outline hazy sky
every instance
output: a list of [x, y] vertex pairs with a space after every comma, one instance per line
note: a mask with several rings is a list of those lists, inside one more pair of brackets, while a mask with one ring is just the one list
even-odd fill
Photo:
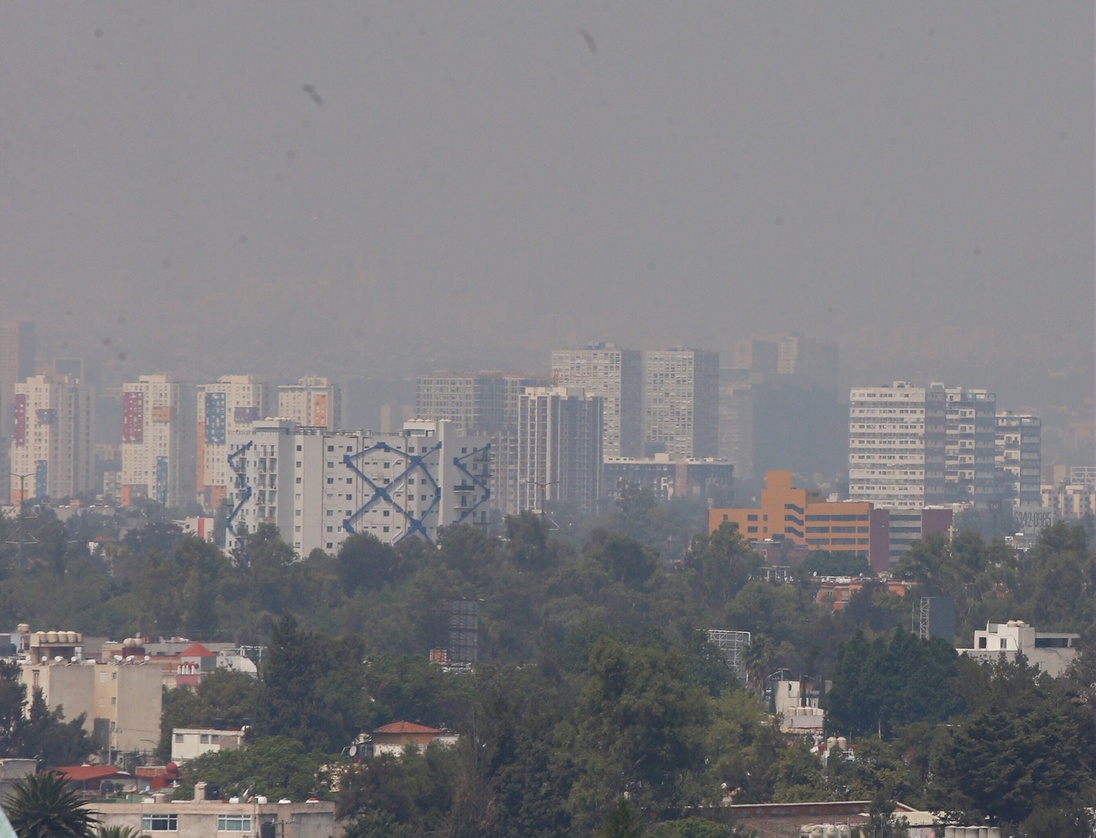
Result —
[[866, 363], [854, 353], [914, 351], [924, 372], [946, 374], [951, 365], [1030, 355], [1025, 374], [1093, 363], [1093, 8], [1091, 2], [996, 2], [436, 3], [28, 3], [2, 0], [0, 18], [0, 317], [36, 319], [43, 351], [123, 353], [132, 375], [161, 367], [375, 374], [498, 359], [524, 363], [553, 346], [601, 338], [639, 347], [681, 343], [726, 350], [738, 336], [798, 330], [843, 341], [846, 364]]

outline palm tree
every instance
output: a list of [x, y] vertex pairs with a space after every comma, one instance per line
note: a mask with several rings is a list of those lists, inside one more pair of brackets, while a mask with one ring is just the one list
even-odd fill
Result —
[[100, 826], [98, 830], [95, 834], [95, 838], [141, 838], [142, 833], [138, 830], [132, 827], [124, 826]]
[[98, 823], [95, 813], [86, 808], [84, 798], [57, 772], [48, 772], [40, 775], [30, 775], [16, 782], [10, 795], [2, 803], [12, 826], [20, 838], [84, 838], [91, 835], [93, 827]]

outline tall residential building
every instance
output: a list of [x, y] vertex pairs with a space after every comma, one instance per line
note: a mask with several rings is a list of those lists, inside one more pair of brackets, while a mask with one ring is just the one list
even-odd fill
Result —
[[945, 477], [948, 501], [960, 503], [988, 504], [997, 496], [995, 480], [995, 436], [996, 396], [984, 390], [948, 386], [946, 393], [946, 452]]
[[602, 400], [598, 397], [587, 396], [581, 388], [549, 387], [529, 387], [518, 398], [517, 459], [518, 509], [542, 512], [553, 502], [572, 504], [583, 514], [596, 512], [602, 470]]
[[525, 388], [550, 386], [551, 382], [547, 376], [525, 373], [492, 371], [470, 372], [441, 371], [419, 377], [417, 382], [416, 418], [451, 421], [458, 433], [490, 437], [493, 455], [491, 486], [491, 506], [503, 514], [516, 514], [520, 509], [518, 502], [517, 447], [518, 399]]
[[715, 352], [678, 348], [665, 350], [648, 351], [644, 353], [644, 429], [646, 456], [664, 452], [676, 457], [715, 457], [718, 447], [719, 354]]
[[2, 321], [0, 325], [0, 438], [9, 438], [13, 429], [13, 410], [15, 385], [35, 375], [35, 332], [33, 323], [17, 321]]
[[1003, 498], [1017, 504], [1041, 504], [1041, 420], [1038, 416], [1002, 411], [996, 415], [995, 448], [995, 470], [998, 487]]
[[325, 377], [309, 376], [300, 379], [297, 384], [278, 386], [278, 417], [291, 419], [298, 425], [336, 430], [342, 427], [342, 395], [340, 386], [331, 382]]
[[168, 507], [184, 507], [193, 503], [194, 491], [193, 417], [188, 408], [192, 401], [185, 398], [183, 386], [169, 375], [142, 375], [138, 381], [123, 384], [123, 402], [120, 493], [123, 505], [131, 505], [141, 500], [152, 500]]
[[254, 422], [269, 415], [268, 386], [253, 375], [223, 375], [216, 382], [197, 386], [197, 465], [196, 484], [198, 503], [208, 511], [214, 511], [221, 506], [234, 479], [228, 463], [228, 436], [249, 430]]
[[230, 492], [225, 547], [230, 550], [242, 548], [242, 536], [266, 522], [276, 525], [283, 539], [303, 558], [316, 548], [333, 554], [351, 534], [368, 533], [391, 545], [414, 535], [433, 541], [439, 527], [454, 524], [487, 525], [491, 448], [486, 438], [460, 435], [449, 422], [426, 420], [408, 421], [399, 433], [377, 434], [366, 431], [329, 431], [279, 418], [259, 421], [229, 437], [229, 461], [235, 479]]
[[14, 424], [10, 447], [10, 497], [14, 504], [33, 497], [65, 498], [89, 492], [94, 488], [93, 456], [92, 395], [90, 389], [74, 379], [40, 375], [15, 385], [13, 402]]
[[600, 397], [603, 401], [603, 423], [602, 444], [604, 457], [643, 457], [643, 408], [642, 398], [643, 378], [642, 353], [637, 350], [624, 349], [610, 344], [596, 343], [581, 349], [552, 350], [551, 367], [553, 383], [558, 386], [583, 388], [588, 396]]
[[946, 425], [947, 395], [943, 387], [917, 387], [907, 382], [898, 381], [890, 385], [851, 388], [849, 413], [849, 496], [851, 500], [867, 501], [881, 508], [919, 510], [945, 501]]

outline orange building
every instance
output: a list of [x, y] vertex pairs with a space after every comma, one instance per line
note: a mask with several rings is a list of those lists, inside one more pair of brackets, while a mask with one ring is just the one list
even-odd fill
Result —
[[825, 501], [819, 491], [793, 487], [791, 471], [769, 471], [766, 475], [766, 484], [761, 493], [760, 508], [709, 509], [709, 530], [712, 534], [724, 521], [737, 524], [740, 532], [750, 541], [783, 540], [806, 546], [811, 550], [825, 550], [835, 553], [852, 554], [871, 561], [874, 553], [886, 558], [888, 546], [886, 532], [878, 532], [873, 545], [873, 506], [870, 502]]

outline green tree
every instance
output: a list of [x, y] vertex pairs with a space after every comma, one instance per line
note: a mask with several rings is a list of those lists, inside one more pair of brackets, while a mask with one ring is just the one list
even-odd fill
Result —
[[94, 749], [94, 744], [84, 728], [85, 718], [83, 714], [68, 722], [64, 720], [63, 707], [49, 709], [40, 689], [35, 689], [26, 718], [18, 732], [16, 753], [23, 756], [36, 758], [42, 767], [51, 768], [63, 765], [81, 764]]
[[594, 832], [595, 838], [642, 838], [645, 832], [644, 822], [641, 814], [632, 807], [626, 796], [621, 796], [610, 809], [603, 824]]
[[21, 838], [79, 838], [90, 835], [98, 821], [94, 813], [85, 806], [85, 801], [78, 791], [54, 771], [30, 776], [16, 781], [10, 794], [2, 804], [12, 826]]
[[743, 588], [762, 564], [762, 557], [751, 548], [734, 523], [724, 521], [717, 530], [709, 535], [696, 535], [685, 557], [684, 564], [696, 599], [710, 608], [721, 609]]
[[319, 751], [309, 751], [298, 741], [284, 737], [257, 738], [244, 748], [207, 753], [184, 764], [178, 792], [184, 799], [193, 794], [194, 783], [198, 780], [220, 784], [223, 796], [238, 796], [249, 790], [251, 794], [267, 796], [272, 799], [286, 797], [295, 801], [302, 801], [312, 796], [322, 799], [331, 797], [331, 778], [320, 769], [332, 763], [332, 757]]

